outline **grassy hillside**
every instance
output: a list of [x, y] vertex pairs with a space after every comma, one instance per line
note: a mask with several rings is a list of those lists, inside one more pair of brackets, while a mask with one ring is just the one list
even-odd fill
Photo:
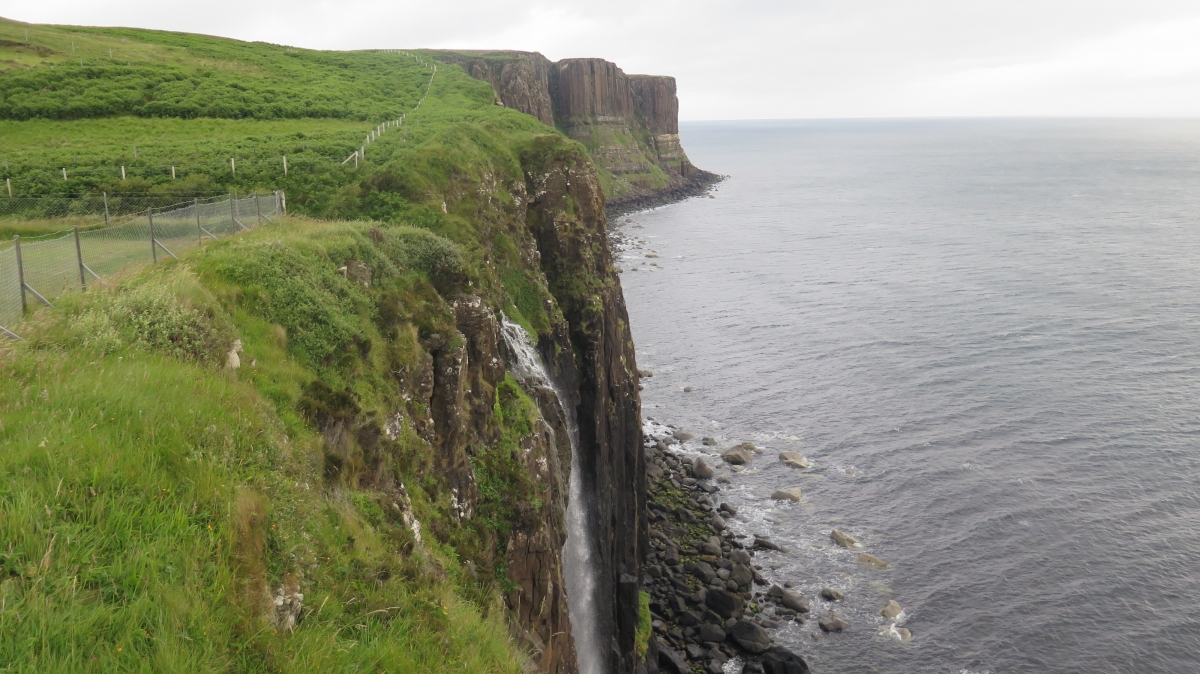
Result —
[[[15, 326], [26, 341], [0, 347], [0, 659], [0, 671], [517, 672], [524, 666], [499, 598], [512, 588], [502, 561], [510, 525], [539, 513], [543, 503], [518, 460], [535, 432], [534, 405], [510, 378], [481, 406], [491, 440], [470, 450], [480, 492], [477, 517], [460, 521], [452, 493], [434, 467], [429, 433], [418, 428], [432, 413], [413, 393], [429, 364], [428, 345], [456, 334], [451, 302], [462, 293], [476, 295], [539, 335], [560, 319], [521, 219], [525, 187], [523, 160], [583, 150], [534, 118], [494, 105], [490, 87], [447, 65], [432, 71], [408, 55], [388, 53], [331, 53], [151, 31], [31, 26], [0, 20], [0, 146], [18, 194], [199, 193], [284, 189], [295, 216], [57, 302]], [[340, 163], [378, 122], [402, 115], [407, 123], [374, 141], [359, 169]], [[369, 287], [342, 271], [354, 261], [372, 270]], [[242, 341], [241, 368], [225, 367], [233, 340]]]
[[[0, 659], [6, 671], [519, 671], [490, 579], [476, 580], [458, 566], [455, 546], [439, 542], [438, 529], [451, 530], [449, 497], [429, 470], [429, 449], [408, 424], [376, 451], [396, 481], [390, 490], [368, 490], [366, 470], [347, 467], [330, 479], [328, 450], [314, 427], [320, 416], [368, 409], [382, 418], [406, 405], [387, 373], [414, 364], [419, 334], [447, 329], [448, 309], [434, 284], [456, 283], [462, 268], [455, 246], [425, 230], [396, 226], [339, 224], [294, 220], [206, 248], [202, 254], [146, 271], [116, 287], [74, 298], [38, 316], [23, 344], [0, 351], [0, 539], [8, 543], [0, 553]], [[305, 594], [299, 624], [284, 630], [271, 601], [297, 587]], [[336, 264], [347, 257], [368, 260], [377, 271], [370, 291], [336, 273]], [[236, 334], [244, 343], [241, 370], [223, 369], [224, 352]], [[426, 528], [420, 544], [393, 504], [403, 502]], [[403, 298], [401, 313], [381, 317], [376, 305]], [[460, 548], [475, 535], [456, 532]], [[364, 354], [361, 344], [380, 344]]]

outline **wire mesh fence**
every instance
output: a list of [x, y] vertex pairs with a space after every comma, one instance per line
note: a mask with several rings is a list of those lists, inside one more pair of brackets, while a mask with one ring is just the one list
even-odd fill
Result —
[[282, 191], [266, 195], [201, 199], [160, 208], [148, 207], [139, 214], [126, 216], [112, 226], [81, 231], [78, 227], [67, 233], [23, 240], [15, 236], [13, 243], [0, 251], [0, 333], [14, 338], [13, 327], [34, 303], [51, 304], [53, 299], [66, 293], [86, 290], [88, 285], [135, 267], [178, 256], [213, 240], [271, 221], [284, 213], [285, 203]]
[[181, 198], [173, 195], [139, 194], [110, 194], [102, 193], [73, 196], [20, 196], [0, 199], [0, 219], [28, 220], [94, 216], [111, 220], [127, 215], [145, 213], [149, 208], [168, 209], [177, 206]]

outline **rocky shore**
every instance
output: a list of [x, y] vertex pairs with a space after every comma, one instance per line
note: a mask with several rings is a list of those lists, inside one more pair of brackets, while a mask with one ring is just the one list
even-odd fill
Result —
[[[763, 576], [755, 555], [762, 550], [783, 550], [772, 541], [755, 537], [752, 541], [729, 531], [725, 520], [738, 516], [736, 508], [721, 499], [719, 483], [712, 468], [701, 458], [694, 459], [674, 452], [671, 446], [693, 438], [689, 433], [663, 428], [661, 433], [646, 434], [647, 499], [650, 545], [643, 584], [650, 597], [649, 608], [653, 632], [646, 653], [646, 673], [690, 674], [696, 672], [715, 674], [739, 670], [745, 674], [804, 674], [810, 671], [804, 659], [774, 642], [771, 632], [789, 621], [805, 622], [810, 611], [809, 599], [792, 590], [792, 582], [772, 586]], [[839, 632], [847, 626], [832, 614], [833, 621], [820, 620], [822, 629]], [[825, 587], [823, 602], [840, 600], [840, 591]], [[741, 445], [730, 452], [751, 451]]]
[[628, 196], [609, 199], [606, 203], [606, 213], [608, 218], [613, 219], [625, 215], [678, 202], [694, 197], [707, 195], [710, 190], [727, 177], [692, 167], [688, 175], [682, 184], [655, 191], [638, 191]]

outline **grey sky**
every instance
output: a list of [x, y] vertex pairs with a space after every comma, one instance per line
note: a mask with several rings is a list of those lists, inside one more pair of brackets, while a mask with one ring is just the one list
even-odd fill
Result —
[[616, 62], [628, 73], [672, 74], [678, 78], [683, 119], [726, 119], [824, 117], [1028, 115], [1200, 116], [1200, 3], [1195, 0], [749, 0], [638, 0], [506, 2], [475, 0], [425, 0], [421, 2], [369, 0], [212, 0], [190, 3], [137, 0], [3, 0], [0, 15], [29, 22], [132, 26], [196, 32], [315, 48], [510, 48], [540, 51], [552, 59], [596, 55]]

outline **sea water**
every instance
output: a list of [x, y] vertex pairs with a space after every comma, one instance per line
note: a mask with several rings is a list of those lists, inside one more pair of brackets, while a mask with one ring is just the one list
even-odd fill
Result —
[[[685, 451], [702, 454], [748, 439], [765, 450], [740, 474], [723, 467], [723, 499], [741, 507], [734, 531], [770, 536], [790, 552], [758, 554], [764, 575], [775, 582], [795, 581], [813, 606], [809, 621], [775, 632], [776, 640], [806, 657], [815, 672], [1163, 673], [1200, 671], [1200, 121], [977, 120], [973, 121], [831, 121], [694, 123], [683, 126], [683, 142], [694, 164], [729, 176], [712, 195], [617, 219], [623, 282], [644, 379], [644, 415], [720, 441], [716, 449], [689, 442]], [[912, 642], [902, 643], [878, 611], [890, 598], [902, 605]], [[852, 625], [846, 633], [824, 635], [815, 622], [832, 607]], [[776, 460], [781, 450], [798, 451], [814, 463], [810, 470], [791, 469]], [[835, 548], [827, 536], [833, 527], [859, 538], [862, 550]], [[797, 485], [805, 491], [800, 504], [773, 502], [773, 490]], [[845, 602], [833, 605], [816, 598], [825, 585], [845, 591]], [[855, 561], [863, 551], [890, 563], [874, 570]]]

